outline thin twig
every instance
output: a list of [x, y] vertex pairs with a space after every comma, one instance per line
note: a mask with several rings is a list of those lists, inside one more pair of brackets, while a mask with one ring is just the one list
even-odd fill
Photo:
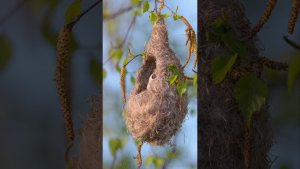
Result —
[[99, 4], [101, 4], [99, 3], [103, 1], [101, 0], [99, 0], [97, 1], [84, 11], [74, 19], [74, 20], [67, 24], [68, 27], [72, 28], [81, 18], [95, 7]]
[[105, 20], [110, 20], [114, 19], [119, 16], [133, 9], [133, 8], [130, 4], [130, 6], [123, 8], [122, 8], [117, 12], [108, 16], [104, 16], [103, 20], [104, 19]]
[[[124, 45], [128, 37], [130, 31], [135, 23], [136, 19], [136, 17], [135, 15], [131, 22], [125, 36], [123, 40], [116, 48], [122, 48]], [[109, 58], [107, 58], [107, 60], [103, 63], [105, 64], [114, 56], [109, 56]]]
[[14, 8], [10, 11], [3, 17], [0, 19], [0, 27], [9, 19], [20, 9], [24, 6], [26, 1], [29, 1], [27, 0], [22, 0], [18, 2]]
[[133, 58], [127, 62], [124, 66], [126, 67], [129, 63], [139, 56], [142, 56], [142, 54], [137, 54], [139, 55], [134, 56], [134, 58]]

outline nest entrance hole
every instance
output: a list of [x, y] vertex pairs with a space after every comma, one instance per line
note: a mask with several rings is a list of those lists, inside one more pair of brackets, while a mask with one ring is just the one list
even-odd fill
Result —
[[154, 74], [153, 73], [156, 68], [156, 59], [153, 57], [149, 56], [148, 55], [146, 60], [145, 58], [145, 61], [141, 69], [140, 75], [138, 80], [142, 81], [145, 83], [141, 83], [141, 85], [139, 89], [138, 91], [137, 89], [137, 94], [138, 94], [147, 89], [147, 86], [149, 81], [150, 75], [152, 79], [156, 78], [156, 75]]

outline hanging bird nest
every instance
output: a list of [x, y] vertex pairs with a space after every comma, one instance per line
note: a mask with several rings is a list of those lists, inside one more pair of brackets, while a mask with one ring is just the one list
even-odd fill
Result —
[[173, 135], [181, 128], [181, 125], [187, 113], [187, 106], [188, 102], [186, 93], [181, 96], [180, 95], [177, 90], [176, 85], [169, 83], [169, 78], [173, 73], [168, 70], [169, 65], [173, 64], [182, 73], [180, 62], [173, 51], [169, 47], [167, 28], [162, 18], [159, 18], [153, 27], [151, 37], [145, 50], [145, 56], [142, 64], [137, 73], [137, 78], [134, 88], [129, 96], [124, 115], [128, 131], [131, 133], [134, 138], [140, 141], [149, 143], [152, 145], [163, 145], [168, 142]]

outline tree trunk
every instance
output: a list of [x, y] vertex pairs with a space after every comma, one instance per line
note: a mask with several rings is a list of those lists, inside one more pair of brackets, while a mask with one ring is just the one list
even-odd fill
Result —
[[[199, 103], [198, 126], [199, 137], [198, 141], [198, 167], [202, 169], [265, 169], [270, 168], [270, 162], [268, 154], [272, 144], [272, 134], [269, 122], [268, 106], [264, 105], [259, 112], [256, 112], [253, 117], [253, 122], [250, 130], [247, 129], [246, 122], [239, 109], [233, 94], [234, 89], [234, 85], [237, 79], [232, 78], [228, 75], [223, 82], [219, 84], [215, 84], [212, 80], [211, 60], [215, 57], [225, 55], [227, 50], [224, 46], [217, 43], [206, 42], [205, 32], [210, 29], [208, 25], [218, 18], [225, 16], [228, 23], [234, 32], [244, 39], [246, 44], [248, 53], [247, 64], [252, 70], [256, 69], [257, 64], [253, 64], [259, 56], [259, 52], [256, 46], [255, 39], [251, 39], [247, 38], [251, 29], [250, 24], [244, 13], [244, 9], [238, 0], [198, 0], [198, 19], [198, 41], [199, 39], [198, 47], [199, 51], [198, 55], [200, 56], [198, 70], [198, 99]], [[260, 74], [262, 70], [262, 66], [260, 66], [255, 74]], [[232, 72], [238, 68], [234, 67]]]

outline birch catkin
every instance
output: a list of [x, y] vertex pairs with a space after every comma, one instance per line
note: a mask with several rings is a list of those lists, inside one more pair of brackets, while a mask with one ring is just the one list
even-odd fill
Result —
[[263, 16], [261, 17], [259, 21], [256, 25], [252, 30], [251, 33], [251, 37], [253, 37], [257, 34], [267, 21], [269, 18], [276, 4], [277, 0], [269, 0], [267, 6], [265, 8]]
[[120, 74], [120, 82], [122, 93], [123, 105], [125, 105], [126, 101], [126, 81], [125, 76], [126, 78], [125, 74], [126, 76], [126, 68], [124, 65], [121, 69]]
[[[55, 82], [56, 80], [56, 85], [58, 93], [60, 100], [62, 110], [64, 114], [64, 118], [65, 132], [68, 143], [68, 145], [66, 151], [72, 146], [72, 142], [74, 139], [74, 135], [72, 118], [71, 111], [71, 91], [70, 76], [71, 67], [69, 51], [69, 47], [71, 35], [71, 30], [68, 26], [64, 26], [61, 30], [59, 34], [57, 45], [57, 63]], [[65, 153], [65, 158], [67, 158], [66, 155]]]
[[291, 35], [293, 33], [295, 25], [296, 25], [297, 18], [299, 13], [300, 7], [300, 0], [293, 0], [292, 3], [292, 12], [289, 20], [288, 31]]

